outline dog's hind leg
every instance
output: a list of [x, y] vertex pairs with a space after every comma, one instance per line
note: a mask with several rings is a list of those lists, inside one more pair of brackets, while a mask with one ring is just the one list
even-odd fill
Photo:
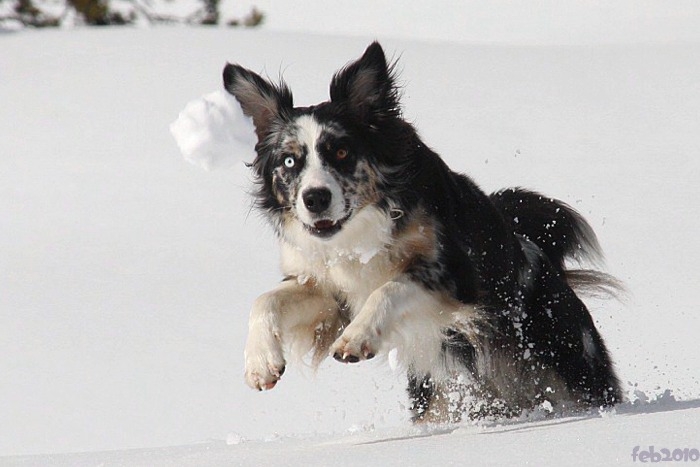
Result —
[[586, 306], [565, 281], [562, 273], [555, 270], [546, 262], [542, 262], [541, 271], [534, 285], [533, 293], [527, 305], [527, 318], [523, 324], [524, 338], [533, 345], [532, 352], [541, 363], [557, 372], [568, 388], [575, 400], [594, 406], [608, 406], [620, 402], [622, 397], [619, 380], [616, 375], [612, 361], [605, 345]]
[[407, 390], [410, 404], [409, 408], [412, 414], [411, 420], [415, 423], [421, 422], [427, 418], [432, 400], [435, 394], [435, 385], [430, 375], [420, 376], [415, 374], [414, 369], [408, 369], [408, 383]]
[[288, 348], [301, 355], [305, 354], [316, 344], [319, 327], [323, 328], [339, 322], [339, 305], [333, 297], [325, 293], [312, 283], [301, 284], [295, 277], [284, 281], [274, 289], [262, 295], [255, 301], [250, 314], [248, 338], [245, 349], [245, 378], [248, 385], [257, 390], [272, 389], [283, 374], [286, 362], [283, 349]]

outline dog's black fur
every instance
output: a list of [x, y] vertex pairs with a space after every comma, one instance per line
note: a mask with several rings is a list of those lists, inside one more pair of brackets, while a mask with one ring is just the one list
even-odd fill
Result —
[[[301, 173], [306, 150], [302, 147], [295, 170], [278, 170], [287, 152], [283, 146], [290, 125], [301, 116], [309, 116], [330, 128], [340, 128], [340, 137], [318, 145], [326, 169], [345, 186], [373, 185], [361, 204], [374, 206], [391, 219], [392, 237], [397, 238], [428, 218], [436, 235], [427, 248], [400, 257], [399, 275], [429, 293], [476, 309], [480, 318], [468, 324], [469, 333], [461, 323], [442, 327], [442, 350], [450, 378], [460, 372], [468, 376], [473, 392], [488, 403], [487, 413], [515, 414], [550, 399], [554, 391], [575, 406], [608, 406], [621, 401], [621, 389], [607, 350], [586, 307], [573, 289], [577, 286], [592, 288], [616, 285], [608, 275], [588, 270], [571, 271], [566, 264], [601, 258], [600, 249], [593, 230], [579, 214], [563, 202], [520, 188], [506, 189], [488, 196], [466, 175], [452, 171], [439, 156], [423, 143], [412, 125], [402, 119], [394, 68], [388, 64], [381, 46], [374, 42], [360, 59], [335, 74], [330, 87], [331, 100], [312, 107], [293, 108], [291, 91], [284, 84], [276, 85], [237, 65], [228, 65], [224, 71], [224, 86], [241, 102], [244, 112], [253, 117], [258, 135], [257, 156], [252, 166], [258, 181], [257, 205], [272, 222], [283, 243], [291, 221], [295, 222], [295, 179]], [[408, 388], [415, 420], [426, 418], [444, 395], [445, 382], [429, 371], [416, 369], [408, 359]], [[358, 312], [347, 305], [343, 288], [327, 284], [318, 286], [344, 304], [338, 307], [339, 323], [329, 331], [337, 338]], [[307, 233], [322, 242], [345, 231], [340, 223], [334, 232], [319, 224]], [[375, 349], [361, 356], [332, 350], [338, 360], [353, 362], [374, 356]], [[323, 151], [341, 145], [353, 156], [339, 161]], [[258, 385], [272, 387], [280, 373]], [[304, 272], [315, 278], [323, 273], [311, 270]], [[360, 161], [369, 168], [358, 173]]]

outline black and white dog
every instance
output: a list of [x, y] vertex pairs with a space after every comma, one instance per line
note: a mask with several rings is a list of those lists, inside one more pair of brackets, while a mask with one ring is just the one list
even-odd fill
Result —
[[[435, 421], [458, 418], [460, 413], [514, 415], [543, 403], [569, 408], [612, 405], [621, 400], [620, 385], [600, 334], [574, 288], [612, 286], [613, 278], [595, 271], [566, 269], [567, 262], [599, 258], [601, 249], [591, 228], [580, 215], [564, 203], [523, 189], [506, 189], [488, 196], [466, 175], [453, 172], [419, 137], [413, 126], [402, 119], [394, 67], [388, 64], [380, 44], [372, 43], [360, 59], [347, 65], [332, 78], [329, 101], [310, 107], [294, 107], [291, 91], [284, 83], [275, 84], [240, 66], [228, 64], [223, 71], [224, 85], [253, 120], [258, 138], [257, 156], [251, 166], [258, 181], [257, 204], [279, 235], [284, 281], [256, 300], [251, 311], [245, 358], [247, 384], [260, 390], [273, 388], [283, 374], [288, 356], [313, 353], [315, 363], [330, 355], [342, 362], [356, 363], [394, 349], [407, 372], [414, 421]], [[454, 403], [456, 385], [470, 398]]]

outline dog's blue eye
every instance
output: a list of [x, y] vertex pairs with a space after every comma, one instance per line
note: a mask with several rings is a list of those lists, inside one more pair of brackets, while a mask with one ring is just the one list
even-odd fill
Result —
[[287, 156], [284, 161], [284, 165], [288, 168], [293, 168], [295, 165], [295, 161], [294, 157], [290, 156]]

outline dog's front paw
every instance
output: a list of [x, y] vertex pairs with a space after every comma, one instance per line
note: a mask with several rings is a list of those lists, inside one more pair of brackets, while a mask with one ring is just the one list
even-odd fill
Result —
[[379, 346], [379, 333], [362, 326], [353, 326], [351, 323], [331, 347], [331, 355], [337, 360], [346, 363], [354, 363], [373, 358], [378, 350]]
[[264, 348], [248, 345], [245, 352], [245, 379], [247, 384], [251, 387], [260, 391], [272, 389], [276, 384], [284, 373], [285, 369], [285, 362], [282, 350], [278, 343]]

